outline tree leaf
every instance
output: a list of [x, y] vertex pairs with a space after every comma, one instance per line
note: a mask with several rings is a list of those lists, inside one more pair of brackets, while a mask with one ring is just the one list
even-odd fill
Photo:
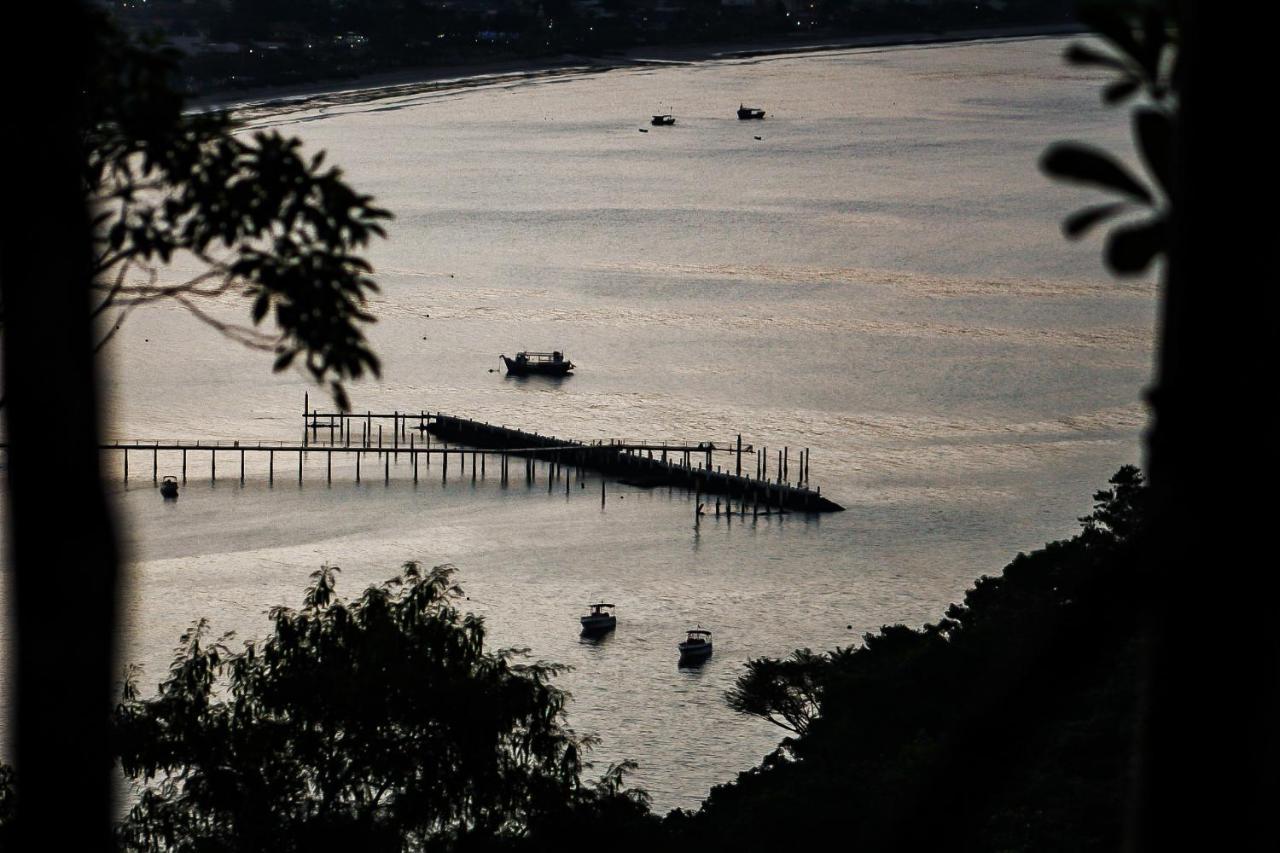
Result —
[[1106, 254], [1107, 265], [1115, 272], [1122, 275], [1133, 275], [1143, 272], [1159, 254], [1166, 250], [1166, 222], [1163, 216], [1148, 220], [1140, 224], [1116, 228], [1109, 236]]
[[1060, 179], [1092, 185], [1128, 196], [1149, 205], [1152, 201], [1151, 193], [1106, 151], [1077, 143], [1057, 143], [1049, 148], [1041, 160], [1041, 168], [1047, 173]]
[[1171, 117], [1163, 111], [1151, 108], [1136, 110], [1134, 116], [1135, 135], [1142, 158], [1159, 185], [1167, 194], [1171, 185], [1173, 125]]
[[1129, 202], [1113, 202], [1084, 208], [1070, 215], [1062, 224], [1064, 235], [1070, 239], [1079, 239], [1097, 224], [1104, 220], [1112, 217], [1129, 207]]
[[1122, 72], [1128, 73], [1129, 67], [1123, 58], [1097, 50], [1090, 46], [1082, 43], [1070, 44], [1064, 53], [1065, 60], [1071, 64], [1085, 66], [1096, 66], [1112, 68]]
[[1141, 81], [1133, 77], [1127, 77], [1110, 84], [1104, 88], [1102, 97], [1104, 102], [1109, 105], [1116, 105], [1134, 94], [1140, 87]]
[[1127, 12], [1116, 8], [1114, 3], [1093, 1], [1082, 2], [1077, 10], [1077, 19], [1112, 43], [1139, 66], [1143, 66], [1144, 50], [1134, 33], [1133, 23]]

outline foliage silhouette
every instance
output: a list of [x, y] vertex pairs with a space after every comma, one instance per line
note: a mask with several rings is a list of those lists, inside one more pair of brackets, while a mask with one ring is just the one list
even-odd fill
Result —
[[[1138, 558], [1144, 594], [1136, 604], [1144, 624], [1141, 660], [1136, 672], [1142, 698], [1135, 724], [1134, 782], [1128, 796], [1126, 846], [1134, 850], [1235, 849], [1275, 835], [1272, 814], [1280, 754], [1275, 721], [1280, 715], [1280, 650], [1265, 614], [1243, 612], [1265, 580], [1250, 570], [1259, 547], [1257, 533], [1269, 525], [1266, 501], [1217, 499], [1254, 492], [1252, 465], [1224, 465], [1211, 448], [1239, 448], [1266, 399], [1251, 366], [1265, 364], [1272, 330], [1259, 321], [1261, 302], [1238, 298], [1232, 285], [1262, 280], [1270, 273], [1264, 218], [1248, 215], [1255, 185], [1274, 160], [1266, 135], [1255, 131], [1257, 111], [1229, 95], [1250, 79], [1263, 79], [1272, 48], [1266, 30], [1227, 5], [1185, 0], [1130, 1], [1088, 8], [1084, 17], [1111, 45], [1107, 60], [1076, 50], [1074, 59], [1113, 68], [1119, 76], [1103, 95], [1116, 103], [1133, 97], [1135, 145], [1150, 177], [1153, 214], [1138, 225], [1117, 227], [1107, 244], [1107, 263], [1120, 274], [1142, 271], [1156, 256], [1164, 259], [1153, 384], [1144, 396], [1152, 409], [1144, 463], [1150, 477], [1148, 532]], [[1233, 614], [1227, 644], [1186, 640], [1189, 614]], [[1082, 213], [1067, 222], [1069, 237], [1108, 215]], [[1090, 172], [1068, 167], [1061, 174], [1068, 179], [1093, 179], [1099, 175], [1097, 158]], [[1052, 170], [1056, 148], [1046, 153], [1046, 167]], [[1133, 208], [1132, 194], [1118, 210]]]
[[14, 842], [12, 837], [15, 825], [16, 809], [16, 798], [13, 783], [13, 768], [0, 762], [0, 850], [9, 850]]
[[226, 637], [212, 641], [203, 619], [185, 634], [156, 697], [140, 699], [134, 678], [128, 679], [115, 719], [121, 768], [141, 785], [140, 798], [119, 830], [125, 848], [141, 850], [305, 850], [349, 844], [364, 849], [487, 849], [548, 836], [552, 829], [601, 819], [644, 821], [648, 796], [621, 784], [630, 763], [615, 765], [593, 786], [579, 781], [591, 740], [564, 727], [565, 694], [550, 683], [561, 667], [544, 662], [520, 662], [524, 650], [485, 651], [483, 621], [456, 609], [461, 592], [448, 565], [424, 573], [408, 562], [399, 575], [348, 602], [335, 595], [336, 566], [314, 572], [301, 609], [274, 608], [270, 637], [233, 652]]
[[1086, 144], [1065, 142], [1052, 145], [1040, 160], [1042, 169], [1055, 178], [1098, 188], [1120, 196], [1120, 200], [1083, 208], [1065, 219], [1063, 233], [1076, 240], [1099, 224], [1140, 209], [1149, 215], [1139, 222], [1116, 226], [1108, 236], [1106, 254], [1107, 265], [1119, 275], [1141, 274], [1167, 248], [1171, 193], [1171, 150], [1178, 115], [1177, 80], [1178, 32], [1170, 6], [1164, 2], [1093, 3], [1082, 4], [1079, 18], [1106, 40], [1109, 50], [1098, 50], [1086, 44], [1072, 44], [1064, 55], [1069, 64], [1111, 70], [1117, 77], [1103, 89], [1103, 101], [1116, 106], [1140, 98], [1133, 110], [1134, 138], [1150, 181], [1143, 181], [1107, 152]]
[[[133, 43], [102, 17], [96, 19], [98, 49], [92, 53], [87, 98], [84, 185], [95, 214], [94, 273], [99, 300], [93, 311], [108, 323], [99, 347], [114, 335], [132, 307], [160, 300], [176, 302], [201, 320], [241, 343], [275, 352], [274, 370], [286, 369], [298, 356], [315, 382], [326, 382], [345, 409], [344, 380], [378, 372], [379, 362], [367, 346], [359, 325], [374, 321], [364, 309], [367, 294], [376, 289], [368, 262], [357, 253], [375, 236], [386, 236], [381, 223], [391, 215], [345, 183], [340, 169], [324, 166], [324, 153], [304, 157], [299, 140], [259, 130], [246, 138], [228, 112], [185, 113], [184, 99], [170, 85], [177, 68], [176, 52]], [[231, 292], [251, 299], [251, 327], [224, 321], [201, 305]], [[199, 272], [182, 282], [162, 281], [162, 268], [178, 256], [196, 265]], [[269, 314], [274, 319], [274, 333], [256, 329]]]
[[[171, 83], [173, 55], [128, 41], [94, 5], [74, 1], [16, 6], [10, 22], [15, 33], [55, 35], [59, 47], [34, 75], [22, 51], [8, 51], [6, 71], [17, 82], [8, 106], [25, 130], [0, 137], [12, 203], [0, 215], [0, 316], [3, 320], [3, 408], [7, 437], [8, 532], [13, 668], [10, 714], [17, 786], [14, 844], [46, 845], [50, 827], [60, 827], [65, 847], [104, 848], [111, 842], [112, 776], [107, 734], [113, 689], [119, 561], [114, 520], [100, 474], [100, 364], [95, 354], [132, 307], [169, 299], [236, 340], [273, 351], [276, 371], [296, 362], [346, 406], [343, 382], [379, 368], [364, 339], [369, 264], [359, 255], [388, 217], [316, 157], [304, 158], [296, 142], [268, 133], [243, 139], [225, 114], [188, 115]], [[249, 326], [227, 322], [206, 303], [237, 293], [252, 299]], [[180, 258], [200, 271], [178, 284], [161, 280], [162, 267]], [[54, 505], [68, 525], [53, 537], [44, 534]], [[67, 803], [77, 804], [77, 821], [66, 822]], [[270, 316], [273, 330], [257, 328]]]
[[1000, 577], [983, 577], [940, 621], [918, 630], [896, 625], [865, 636], [863, 646], [820, 655], [802, 652], [785, 661], [751, 661], [730, 695], [730, 705], [799, 731], [759, 767], [740, 775], [736, 783], [716, 787], [697, 814], [673, 813], [665, 824], [689, 843], [710, 850], [753, 849], [830, 836], [853, 850], [898, 850], [940, 845], [963, 850], [1101, 850], [1118, 848], [1122, 831], [1119, 806], [1127, 773], [1129, 738], [1136, 702], [1134, 676], [1138, 632], [1135, 546], [1147, 518], [1147, 490], [1136, 468], [1126, 465], [1096, 497], [1079, 535], [1011, 561]]
[[[368, 261], [356, 253], [385, 232], [381, 223], [392, 216], [346, 184], [339, 168], [324, 166], [324, 152], [304, 157], [300, 140], [260, 131], [245, 138], [238, 122], [226, 111], [187, 113], [183, 96], [172, 87], [179, 55], [174, 50], [133, 42], [101, 14], [91, 16], [95, 49], [87, 53], [89, 91], [85, 92], [83, 183], [94, 217], [93, 286], [97, 299], [91, 312], [106, 326], [97, 343], [99, 349], [114, 336], [134, 307], [163, 300], [179, 304], [200, 320], [242, 344], [275, 353], [274, 370], [285, 370], [300, 356], [306, 371], [316, 382], [326, 382], [344, 409], [348, 401], [342, 381], [379, 371], [379, 361], [369, 349], [359, 326], [375, 321], [365, 309], [368, 294], [377, 290]], [[222, 320], [206, 306], [229, 293], [251, 299], [250, 326]], [[172, 281], [164, 269], [177, 257], [199, 269], [183, 281]], [[274, 332], [258, 329], [269, 315], [274, 321]]]
[[815, 654], [808, 648], [795, 651], [789, 658], [780, 660], [763, 657], [751, 660], [745, 665], [747, 672], [738, 678], [734, 688], [726, 692], [726, 701], [736, 712], [759, 717], [796, 735], [804, 736], [820, 710], [826, 686], [825, 677], [851, 653], [851, 649], [838, 649], [824, 654]]

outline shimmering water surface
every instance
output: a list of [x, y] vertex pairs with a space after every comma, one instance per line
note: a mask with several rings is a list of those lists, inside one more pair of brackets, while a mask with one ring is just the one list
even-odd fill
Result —
[[[931, 621], [980, 574], [998, 572], [1013, 554], [1070, 532], [1094, 490], [1119, 464], [1136, 461], [1153, 320], [1153, 289], [1107, 279], [1095, 243], [1066, 244], [1057, 224], [1086, 195], [1049, 184], [1034, 164], [1048, 142], [1073, 136], [1128, 151], [1123, 117], [1099, 106], [1097, 77], [1062, 65], [1063, 39], [1028, 39], [487, 79], [479, 84], [422, 86], [249, 110], [253, 125], [298, 135], [398, 216], [372, 254], [381, 286], [371, 340], [384, 362], [384, 380], [352, 388], [356, 409], [439, 410], [577, 438], [712, 439], [812, 449], [812, 481], [848, 509], [832, 516], [693, 521], [690, 495], [610, 484], [603, 509], [598, 478], [569, 493], [488, 480], [440, 482], [438, 464], [414, 486], [406, 462], [358, 486], [344, 462], [326, 487], [319, 457], [299, 487], [295, 460], [280, 460], [274, 488], [252, 460], [244, 487], [230, 457], [211, 486], [208, 459], [193, 456], [181, 500], [164, 504], [150, 485], [150, 458], [138, 455], [129, 487], [117, 487], [133, 561], [125, 655], [158, 681], [182, 628], [200, 615], [243, 636], [262, 634], [270, 605], [299, 603], [306, 576], [322, 562], [341, 565], [340, 589], [350, 594], [393, 574], [402, 560], [456, 564], [473, 609], [487, 617], [493, 641], [575, 667], [560, 683], [572, 692], [571, 725], [600, 735], [599, 764], [632, 756], [658, 808], [694, 807], [711, 786], [758, 762], [783, 733], [728, 711], [721, 697], [749, 657], [846, 644], [883, 623]], [[297, 374], [271, 375], [267, 357], [237, 348], [172, 307], [133, 314], [113, 344], [112, 433], [124, 438], [295, 439], [306, 385]], [[499, 352], [564, 348], [581, 370], [563, 383], [511, 380], [493, 371]], [[576, 620], [589, 600], [617, 602], [619, 630], [598, 645], [579, 641]], [[675, 643], [695, 623], [715, 630], [716, 655], [700, 670], [677, 670]], [[768, 109], [766, 122], [736, 121], [740, 101]], [[639, 134], [651, 113], [670, 111], [678, 124]], [[161, 455], [161, 473], [177, 473], [178, 458]]]

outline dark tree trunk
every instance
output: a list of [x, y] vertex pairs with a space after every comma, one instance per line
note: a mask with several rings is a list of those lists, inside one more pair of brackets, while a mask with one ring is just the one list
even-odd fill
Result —
[[9, 618], [16, 648], [9, 712], [17, 777], [18, 831], [24, 849], [105, 849], [110, 845], [111, 765], [108, 736], [116, 613], [117, 547], [99, 468], [99, 414], [90, 307], [90, 223], [82, 180], [80, 77], [89, 43], [84, 9], [76, 2], [26, 3], [8, 36], [40, 45], [43, 62], [6, 50], [7, 108], [12, 112], [4, 133], [5, 199], [0, 245], [0, 291], [3, 297], [3, 374], [8, 451]]
[[[1261, 132], [1262, 107], [1247, 103], [1250, 76], [1239, 67], [1239, 57], [1267, 55], [1251, 52], [1248, 11], [1241, 7], [1184, 0], [1179, 5], [1182, 68], [1180, 122], [1175, 139], [1172, 235], [1163, 298], [1147, 463], [1155, 509], [1146, 579], [1151, 594], [1142, 717], [1130, 848], [1142, 851], [1264, 849], [1276, 830], [1263, 819], [1274, 809], [1277, 717], [1277, 653], [1272, 554], [1265, 535], [1274, 483], [1262, 466], [1275, 430], [1263, 417], [1265, 388], [1249, 381], [1260, 374], [1259, 348], [1274, 340], [1274, 318], [1263, 318], [1261, 288], [1274, 288], [1274, 271], [1262, 269], [1275, 236], [1248, 232], [1252, 222], [1272, 217], [1270, 191], [1273, 135]], [[1263, 208], [1251, 211], [1241, 201], [1250, 186]]]

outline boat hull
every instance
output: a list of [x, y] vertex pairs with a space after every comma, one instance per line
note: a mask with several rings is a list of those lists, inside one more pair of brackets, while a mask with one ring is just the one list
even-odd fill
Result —
[[616, 617], [612, 616], [606, 617], [585, 616], [580, 618], [583, 634], [603, 634], [616, 629]]
[[681, 664], [700, 663], [711, 657], [713, 651], [713, 647], [711, 643], [688, 644], [686, 641], [678, 644]]
[[575, 367], [570, 361], [539, 363], [519, 362], [504, 355], [502, 358], [506, 366], [508, 374], [520, 376], [535, 375], [560, 376], [568, 375]]

